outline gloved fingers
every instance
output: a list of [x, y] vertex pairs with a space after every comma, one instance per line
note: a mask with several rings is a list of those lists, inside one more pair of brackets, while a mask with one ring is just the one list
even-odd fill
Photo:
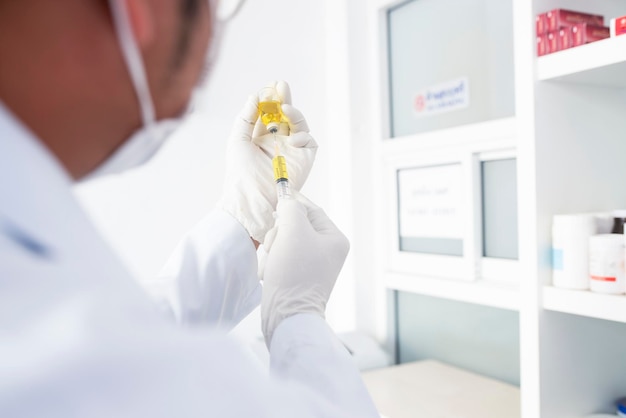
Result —
[[314, 205], [307, 207], [307, 215], [310, 223], [315, 231], [324, 239], [326, 248], [333, 253], [345, 258], [349, 252], [350, 244], [348, 239], [343, 233], [326, 214], [322, 209]]
[[257, 274], [258, 278], [262, 281], [264, 276], [265, 271], [265, 267], [267, 263], [268, 250], [265, 249], [264, 245], [260, 245], [258, 252], [257, 250], [258, 263]]
[[292, 135], [299, 132], [309, 132], [309, 127], [307, 122], [305, 118], [301, 112], [290, 104], [285, 102], [281, 107], [284, 115], [288, 121], [289, 129]]
[[254, 138], [266, 135], [269, 133], [266, 127], [263, 123], [259, 118], [256, 123], [253, 130], [252, 137]]
[[280, 123], [277, 135], [285, 136], [289, 136], [290, 132], [290, 130], [289, 123], [284, 121]]
[[[275, 88], [282, 104], [291, 104], [292, 102], [291, 91], [289, 85], [284, 81], [279, 81], [275, 83]], [[283, 116], [288, 120], [285, 122], [281, 122], [278, 132], [278, 134], [286, 136], [290, 134], [289, 116], [283, 113]]]
[[290, 87], [288, 83], [284, 81], [279, 81], [275, 83], [275, 88], [281, 100], [281, 103], [291, 105], [292, 101], [292, 99]]
[[278, 227], [276, 226], [275, 226], [267, 232], [263, 245], [265, 251], [269, 253], [277, 235], [278, 231]]
[[279, 199], [276, 210], [277, 215], [276, 226], [279, 228], [291, 225], [295, 225], [310, 224], [307, 214], [307, 210], [303, 204], [299, 201], [294, 199]]
[[274, 140], [273, 135], [268, 134], [260, 136], [253, 136], [253, 144], [259, 147], [264, 154], [271, 159], [274, 155], [275, 150], [274, 147]]
[[285, 138], [285, 142], [289, 145], [296, 148], [317, 149], [318, 145], [314, 138], [310, 134], [306, 132], [300, 132], [291, 135]]
[[238, 141], [251, 142], [253, 130], [258, 118], [258, 98], [255, 96], [249, 96], [249, 98], [237, 117], [230, 137], [232, 141]]
[[295, 190], [297, 191], [293, 191], [292, 195], [293, 199], [294, 199], [298, 201], [303, 205], [306, 207], [311, 206], [315, 206], [315, 204], [303, 194], [299, 191]]
[[321, 234], [339, 234], [343, 235], [343, 234], [325, 213], [323, 209], [318, 206], [307, 198], [301, 193], [298, 190], [292, 191], [293, 197], [306, 208], [308, 218], [315, 231]]

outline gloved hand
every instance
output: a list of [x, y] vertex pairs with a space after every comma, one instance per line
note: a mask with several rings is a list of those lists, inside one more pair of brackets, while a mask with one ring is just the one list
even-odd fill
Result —
[[[243, 225], [253, 239], [264, 244], [266, 232], [274, 226], [273, 214], [277, 203], [277, 195], [271, 160], [274, 156], [274, 135], [269, 133], [258, 117], [258, 96], [251, 95], [236, 121], [228, 145], [226, 170], [227, 182], [218, 206], [229, 213]], [[281, 151], [286, 159], [291, 190], [300, 190], [307, 178], [313, 165], [317, 149], [317, 144], [311, 135], [306, 121], [300, 111], [291, 106], [291, 95], [289, 87], [286, 82], [277, 82], [275, 87], [281, 99], [283, 112], [289, 123], [282, 123], [277, 138], [281, 145]]]
[[322, 210], [298, 193], [294, 193], [295, 199], [282, 199], [278, 202], [276, 227], [269, 231], [264, 247], [268, 252], [263, 273], [263, 292], [261, 305], [262, 327], [268, 349], [274, 331], [281, 321], [291, 316], [302, 313], [310, 313], [325, 317], [325, 308], [339, 273], [343, 265], [349, 249], [349, 242]]

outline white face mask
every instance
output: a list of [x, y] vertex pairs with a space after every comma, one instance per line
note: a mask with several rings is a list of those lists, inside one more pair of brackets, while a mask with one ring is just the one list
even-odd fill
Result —
[[[122, 52], [140, 107], [143, 126], [137, 131], [110, 157], [87, 176], [84, 180], [90, 180], [107, 175], [120, 173], [143, 165], [153, 157], [177, 128], [184, 122], [192, 107], [190, 102], [187, 106], [187, 110], [177, 117], [157, 121], [154, 104], [150, 91], [145, 68], [139, 47], [134, 37], [128, 13], [124, 1], [116, 0], [109, 0], [114, 25]], [[208, 61], [207, 65], [212, 66], [217, 50], [217, 44], [221, 36], [221, 22], [214, 18], [216, 1], [208, 0], [212, 18], [212, 40], [207, 57]]]

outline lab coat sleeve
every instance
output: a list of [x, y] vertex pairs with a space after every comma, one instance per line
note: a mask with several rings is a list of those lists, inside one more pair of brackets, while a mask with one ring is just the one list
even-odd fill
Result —
[[300, 314], [285, 319], [277, 328], [273, 336], [270, 347], [270, 364], [272, 373], [279, 379], [294, 382], [308, 388], [319, 397], [332, 405], [346, 417], [379, 417], [360, 376], [355, 363], [346, 349], [321, 317], [311, 314]]
[[[58, 326], [47, 322], [18, 341], [14, 338], [0, 346], [0, 354], [14, 354], [0, 359], [0, 416], [16, 418], [37, 417], [65, 418], [100, 417], [202, 418], [211, 417], [251, 418], [379, 418], [354, 365], [346, 352], [319, 318], [303, 317], [286, 320], [274, 351], [274, 370], [282, 375], [270, 377], [252, 356], [232, 339], [203, 330], [173, 329], [137, 319], [122, 310], [111, 315], [99, 315], [101, 307], [109, 313], [108, 306], [96, 306], [97, 315], [107, 324], [96, 323], [90, 315], [94, 306], [87, 306], [77, 321], [82, 328], [55, 335], [56, 339], [49, 342], [46, 326]], [[33, 341], [46, 341], [50, 344], [29, 345]]]
[[261, 298], [261, 287], [257, 271], [257, 260], [256, 251], [249, 235], [237, 221], [224, 211], [214, 210], [201, 221], [179, 244], [156, 280], [143, 283], [144, 287], [153, 297], [163, 310], [174, 316], [177, 322], [184, 324], [207, 324], [227, 330], [231, 329], [259, 305]]

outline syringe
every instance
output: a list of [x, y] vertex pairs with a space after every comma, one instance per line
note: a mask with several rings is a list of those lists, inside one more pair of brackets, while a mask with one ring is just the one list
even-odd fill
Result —
[[290, 199], [291, 195], [286, 162], [285, 158], [281, 155], [277, 135], [281, 123], [286, 121], [281, 108], [281, 101], [277, 91], [274, 87], [266, 87], [259, 92], [259, 103], [258, 107], [260, 120], [266, 127], [268, 132], [274, 136], [274, 148], [275, 152], [272, 162], [278, 197], [280, 199]]
[[272, 161], [273, 164], [274, 176], [276, 184], [277, 194], [279, 199], [290, 199], [291, 195], [289, 182], [286, 161], [284, 157], [280, 153], [279, 145], [276, 138], [276, 134], [274, 131], [274, 141], [275, 155]]

